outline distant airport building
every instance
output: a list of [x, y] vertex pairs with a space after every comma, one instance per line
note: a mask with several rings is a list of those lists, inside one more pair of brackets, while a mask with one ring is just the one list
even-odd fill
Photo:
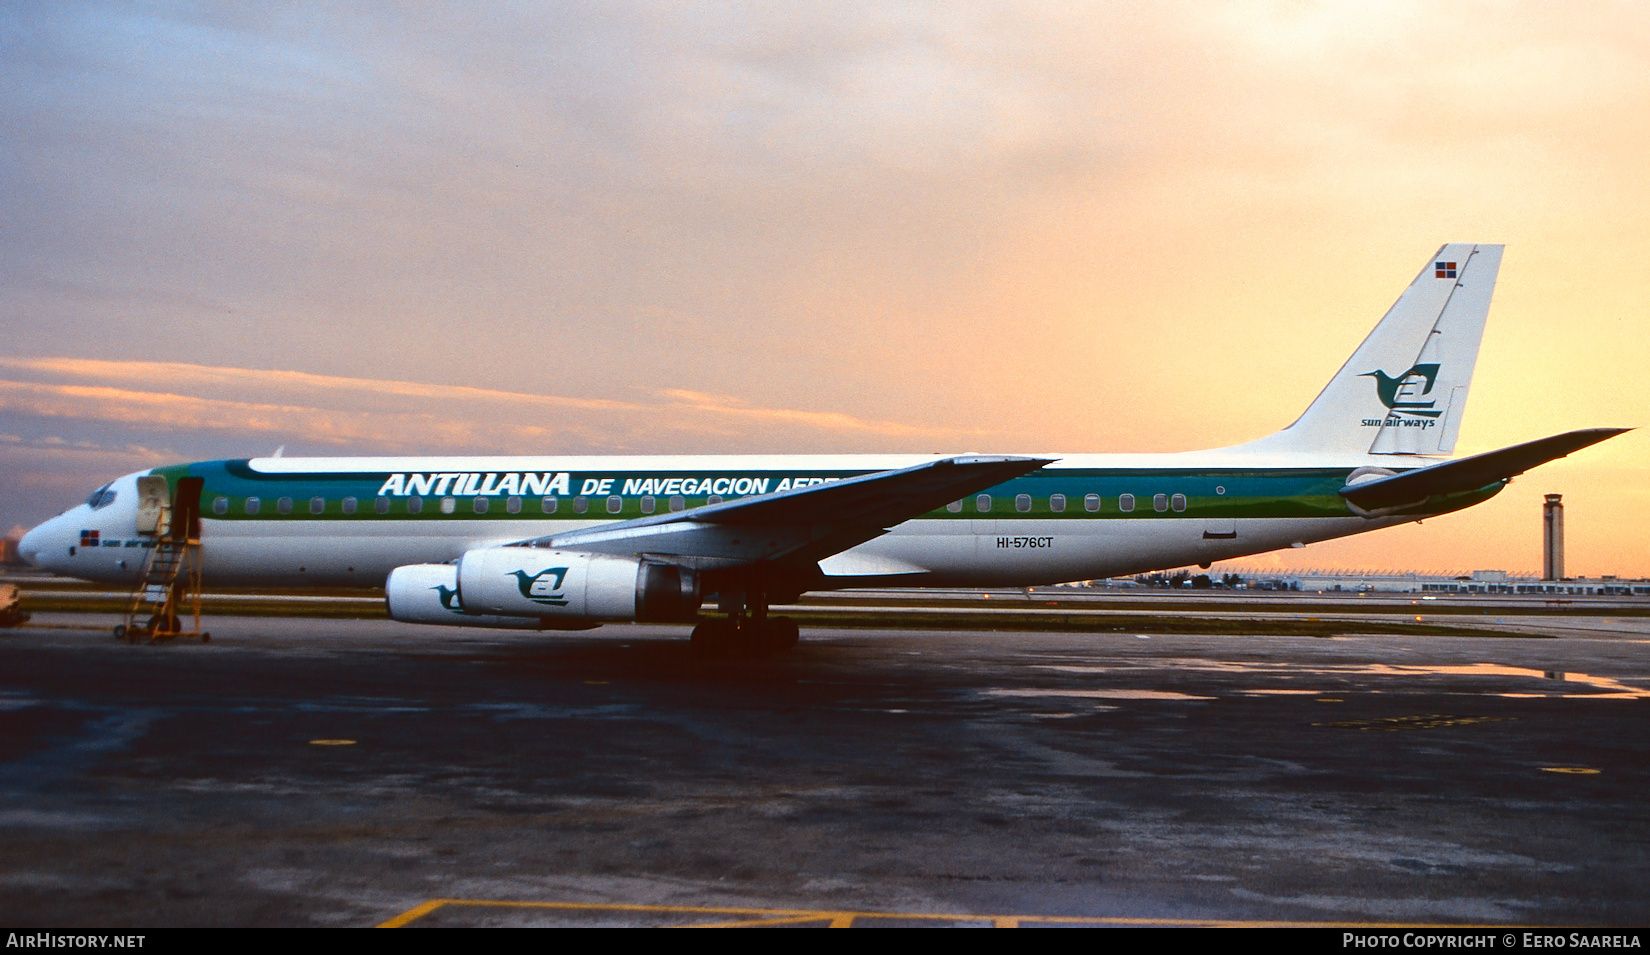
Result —
[[1542, 580], [1547, 581], [1558, 581], [1564, 578], [1564, 543], [1562, 494], [1546, 494], [1543, 509], [1543, 571]]
[[1172, 576], [1165, 574], [1091, 581], [1088, 586], [1114, 588], [1155, 588], [1266, 591], [1302, 593], [1381, 593], [1434, 595], [1456, 594], [1650, 597], [1650, 579], [1625, 579], [1614, 576], [1543, 580], [1531, 573], [1519, 574], [1489, 568], [1456, 574], [1436, 574], [1395, 570], [1366, 571], [1330, 568], [1258, 570], [1238, 567], [1214, 568], [1201, 582], [1189, 572]]
[[1340, 592], [1443, 594], [1549, 594], [1557, 596], [1650, 596], [1650, 579], [1621, 579], [1615, 576], [1546, 580], [1527, 574], [1515, 574], [1500, 570], [1480, 570], [1454, 575], [1396, 571], [1365, 572], [1337, 569], [1259, 571], [1239, 572], [1249, 589], [1282, 590], [1319, 593]]

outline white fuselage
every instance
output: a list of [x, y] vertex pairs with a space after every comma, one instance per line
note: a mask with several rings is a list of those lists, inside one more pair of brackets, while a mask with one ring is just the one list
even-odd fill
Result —
[[[205, 462], [169, 470], [203, 477], [200, 536], [207, 586], [380, 586], [397, 566], [449, 562], [476, 548], [564, 533], [646, 513], [781, 489], [931, 461], [932, 456], [837, 456], [254, 459], [248, 462]], [[910, 585], [1020, 586], [1124, 575], [1216, 561], [1358, 533], [1418, 519], [1440, 510], [1370, 518], [1354, 515], [1334, 493], [1353, 469], [1371, 463], [1366, 456], [1259, 455], [1230, 450], [1162, 455], [1066, 455], [1049, 467], [891, 528], [887, 533], [820, 561], [825, 587], [885, 583]], [[132, 581], [141, 573], [148, 542], [136, 529], [136, 474], [111, 483], [112, 503], [80, 505], [28, 533], [21, 548], [37, 565], [90, 580]]]

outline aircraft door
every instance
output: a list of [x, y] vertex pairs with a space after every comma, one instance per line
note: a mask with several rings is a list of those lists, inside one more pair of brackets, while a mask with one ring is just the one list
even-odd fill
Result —
[[204, 479], [199, 477], [188, 477], [178, 480], [172, 511], [171, 534], [172, 539], [178, 541], [198, 541], [200, 537], [200, 500], [204, 485]]
[[169, 492], [166, 477], [158, 475], [145, 475], [137, 479], [137, 491], [136, 532], [150, 534], [159, 532], [168, 524], [169, 512]]

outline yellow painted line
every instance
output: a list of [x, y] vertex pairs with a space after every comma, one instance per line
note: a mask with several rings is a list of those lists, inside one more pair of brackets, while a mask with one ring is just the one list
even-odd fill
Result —
[[[790, 916], [774, 918], [764, 918], [737, 920], [724, 922], [698, 923], [685, 927], [700, 928], [724, 928], [765, 927], [787, 925], [799, 925], [809, 923], [826, 923], [831, 917], [824, 913], [818, 913], [799, 916]], [[839, 927], [832, 920], [828, 927]]]
[[399, 928], [406, 924], [432, 912], [449, 902], [444, 899], [434, 899], [425, 902], [379, 925], [380, 928]]
[[1585, 775], [1601, 774], [1601, 770], [1595, 768], [1583, 767], [1543, 767], [1543, 771], [1562, 774]]
[[340, 746], [355, 745], [357, 741], [349, 739], [315, 739], [309, 741], [310, 745], [323, 746]]
[[430, 899], [377, 926], [381, 928], [401, 928], [439, 909], [451, 906], [535, 909], [570, 912], [745, 916], [732, 922], [698, 923], [686, 927], [754, 927], [822, 921], [832, 928], [849, 928], [859, 919], [943, 922], [983, 922], [999, 928], [1016, 928], [1028, 923], [1082, 926], [1261, 927], [1434, 928], [1506, 928], [1502, 925], [1482, 924], [1388, 923], [1358, 923], [1339, 921], [1312, 922], [1268, 920], [1187, 919], [1156, 919], [1148, 918], [885, 912], [630, 904], [611, 904], [463, 899]]

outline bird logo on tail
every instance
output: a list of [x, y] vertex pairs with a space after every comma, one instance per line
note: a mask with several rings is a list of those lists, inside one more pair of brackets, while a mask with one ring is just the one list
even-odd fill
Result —
[[[1412, 387], [1419, 382], [1414, 379], [1423, 379], [1425, 384], [1418, 395], [1424, 396], [1430, 393], [1435, 385], [1440, 366], [1436, 363], [1414, 364], [1409, 370], [1397, 376], [1390, 376], [1380, 369], [1359, 376], [1376, 378], [1376, 390], [1381, 401], [1392, 412], [1431, 418], [1439, 418], [1443, 412], [1431, 409], [1435, 407], [1436, 400], [1423, 402], [1399, 399], [1417, 397]], [[1405, 393], [1405, 385], [1411, 386]]]

